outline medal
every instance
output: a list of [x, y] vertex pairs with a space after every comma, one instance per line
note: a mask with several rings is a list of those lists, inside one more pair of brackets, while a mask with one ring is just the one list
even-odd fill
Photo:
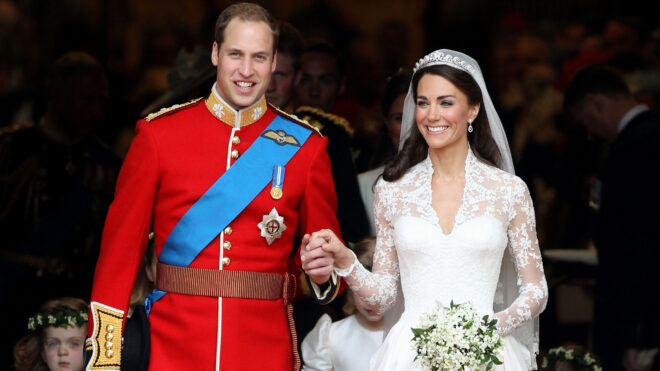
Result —
[[276, 186], [274, 187], [272, 187], [270, 191], [270, 194], [273, 199], [278, 200], [282, 197], [282, 190], [280, 187]]
[[283, 222], [283, 217], [280, 216], [275, 208], [273, 208], [268, 215], [264, 215], [262, 221], [258, 223], [258, 227], [261, 231], [261, 237], [264, 237], [270, 246], [274, 240], [281, 237], [283, 231], [287, 229]]
[[276, 200], [280, 200], [283, 194], [282, 188], [285, 171], [285, 168], [282, 166], [274, 166], [273, 171], [273, 175], [272, 186], [270, 192], [271, 197]]

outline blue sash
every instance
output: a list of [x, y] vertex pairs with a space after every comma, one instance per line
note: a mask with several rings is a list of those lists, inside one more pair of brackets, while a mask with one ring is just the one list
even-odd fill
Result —
[[[166, 264], [187, 267], [195, 258], [221, 231], [245, 209], [272, 179], [273, 167], [279, 165], [285, 165], [297, 152], [310, 136], [312, 130], [281, 117], [277, 116], [248, 149], [190, 208], [179, 221], [167, 239], [158, 258], [159, 262]], [[145, 307], [148, 313], [153, 303], [163, 297], [166, 292], [155, 289], [145, 300]]]

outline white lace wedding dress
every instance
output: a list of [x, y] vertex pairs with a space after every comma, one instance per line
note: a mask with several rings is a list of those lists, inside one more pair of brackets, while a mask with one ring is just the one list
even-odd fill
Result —
[[504, 338], [503, 365], [495, 368], [501, 370], [527, 370], [532, 365], [530, 351], [510, 335], [512, 331], [539, 314], [544, 309], [547, 299], [547, 287], [536, 236], [534, 211], [527, 187], [520, 178], [480, 162], [469, 149], [465, 167], [465, 186], [461, 205], [455, 218], [455, 225], [449, 233], [443, 231], [431, 203], [431, 179], [433, 171], [429, 158], [411, 168], [401, 179], [393, 182], [378, 181], [374, 205], [377, 233], [377, 242], [372, 273], [357, 263], [342, 272], [349, 286], [375, 308], [384, 312], [393, 304], [397, 295], [397, 283], [400, 278], [405, 309], [398, 322], [392, 327], [382, 345], [371, 360], [371, 370], [419, 370], [413, 362], [416, 353], [411, 344], [412, 334], [411, 328], [418, 325], [421, 313], [431, 310], [438, 302], [447, 307], [452, 300], [456, 303], [471, 302], [478, 313], [493, 315], [493, 304], [503, 255], [507, 246], [514, 259], [518, 280], [518, 297], [506, 310], [496, 313], [498, 331]]

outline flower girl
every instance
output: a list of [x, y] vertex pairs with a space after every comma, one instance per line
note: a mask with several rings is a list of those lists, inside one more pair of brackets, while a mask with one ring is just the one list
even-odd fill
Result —
[[83, 370], [83, 345], [87, 331], [88, 315], [88, 304], [81, 299], [70, 297], [65, 297], [51, 300], [43, 304], [39, 312], [28, 320], [28, 334], [19, 340], [14, 348], [14, 366], [17, 371], [35, 371], [48, 370], [52, 371], [69, 370], [76, 371]]

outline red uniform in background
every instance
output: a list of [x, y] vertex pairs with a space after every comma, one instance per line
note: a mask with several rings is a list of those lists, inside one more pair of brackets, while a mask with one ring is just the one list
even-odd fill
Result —
[[[137, 123], [137, 134], [128, 153], [119, 176], [114, 201], [107, 216], [91, 299], [94, 316], [90, 317], [89, 332], [95, 351], [87, 369], [118, 369], [122, 329], [136, 275], [144, 253], [150, 226], [154, 228], [156, 253], [158, 257], [166, 239], [182, 216], [255, 140], [279, 113], [267, 105], [264, 98], [238, 112], [223, 101], [214, 89], [208, 99], [173, 109]], [[150, 370], [291, 370], [293, 361], [289, 328], [282, 299], [267, 300], [209, 297], [168, 293], [154, 304], [149, 317], [151, 336]], [[290, 258], [300, 264], [294, 237], [328, 227], [339, 235], [336, 213], [336, 199], [329, 159], [326, 152], [327, 140], [315, 131], [286, 165], [281, 199], [272, 198], [270, 182], [258, 195], [191, 263], [189, 267], [285, 274]], [[286, 228], [269, 246], [258, 225], [275, 207]], [[327, 299], [337, 294], [334, 289], [323, 296]]]

